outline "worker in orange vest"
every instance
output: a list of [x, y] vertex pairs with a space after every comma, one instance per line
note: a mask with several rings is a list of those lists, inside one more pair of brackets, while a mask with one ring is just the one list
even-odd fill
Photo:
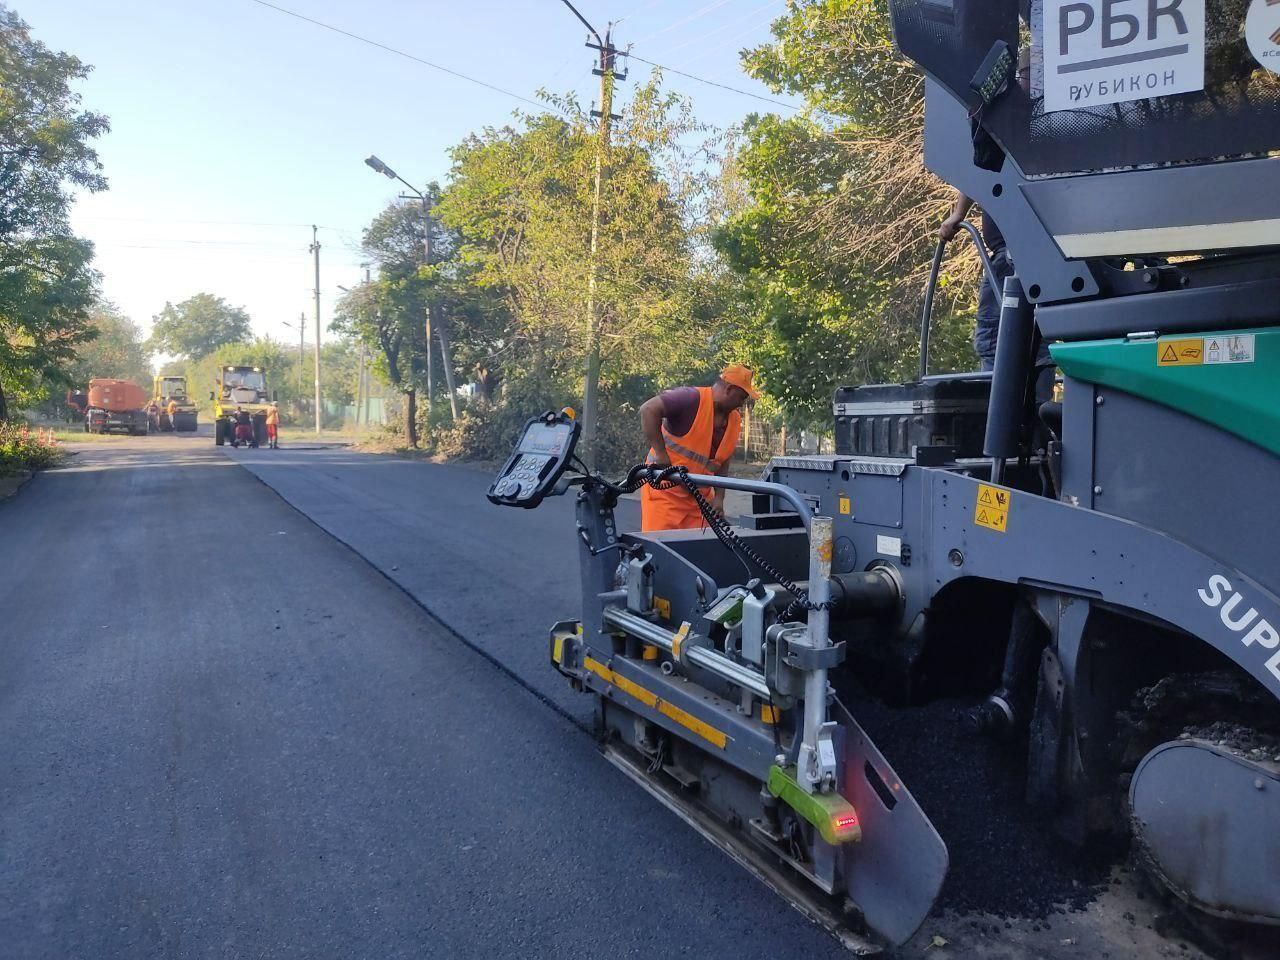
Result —
[[273, 401], [266, 414], [266, 423], [268, 442], [269, 449], [278, 449], [279, 412], [277, 403]]
[[176, 430], [176, 422], [175, 418], [178, 407], [176, 400], [171, 398], [167, 404], [166, 411], [169, 421], [169, 430]]
[[[730, 364], [710, 387], [685, 387], [669, 390], [645, 402], [640, 409], [643, 432], [652, 445], [646, 462], [663, 467], [670, 465], [685, 466], [691, 474], [725, 474], [738, 442], [741, 423], [740, 409], [745, 402], [759, 396], [753, 385], [753, 372], [743, 364]], [[702, 528], [704, 520], [697, 504], [687, 489], [682, 486], [660, 491], [646, 485], [641, 491], [642, 531]], [[703, 494], [717, 510], [723, 510], [723, 490], [702, 489]]]

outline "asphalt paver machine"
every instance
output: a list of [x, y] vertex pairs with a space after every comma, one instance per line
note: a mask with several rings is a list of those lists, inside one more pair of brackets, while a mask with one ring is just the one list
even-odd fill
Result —
[[[949, 867], [946, 847], [906, 784], [858, 724], [858, 704], [869, 696], [908, 706], [976, 687], [973, 726], [1024, 745], [1028, 796], [1069, 840], [1124, 833], [1151, 873], [1196, 911], [1243, 922], [1280, 924], [1280, 265], [1280, 4], [1275, 1], [892, 0], [897, 45], [926, 75], [926, 166], [979, 202], [1002, 228], [1016, 272], [1004, 282], [995, 373], [924, 376], [914, 383], [841, 390], [835, 406], [837, 454], [777, 457], [759, 482], [638, 466], [619, 482], [573, 468], [577, 426], [567, 413], [534, 419], [489, 492], [494, 503], [531, 508], [549, 494], [576, 494], [583, 611], [551, 631], [550, 659], [575, 687], [596, 696], [598, 729], [612, 759], [666, 804], [832, 929], [900, 944], [930, 911]], [[715, 486], [751, 493], [754, 511], [732, 526], [706, 508], [706, 530], [627, 534], [614, 523], [617, 499], [645, 483], [682, 485], [699, 498]], [[1058, 402], [1044, 395], [1043, 342], [1064, 384]], [[1030, 46], [1031, 78], [1017, 82], [1020, 47]]]

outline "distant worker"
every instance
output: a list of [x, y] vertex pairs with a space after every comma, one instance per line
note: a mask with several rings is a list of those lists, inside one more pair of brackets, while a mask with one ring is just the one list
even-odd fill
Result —
[[166, 410], [169, 420], [169, 430], [176, 430], [176, 413], [178, 409], [178, 404], [175, 399], [171, 398], [167, 405]]
[[[673, 465], [686, 467], [690, 473], [724, 475], [738, 443], [741, 423], [740, 409], [745, 402], [759, 395], [754, 388], [752, 370], [740, 364], [730, 364], [711, 387], [676, 387], [648, 400], [640, 408], [642, 428], [651, 445], [646, 462], [663, 467]], [[702, 528], [704, 520], [697, 503], [683, 486], [661, 491], [645, 485], [641, 491], [643, 531]], [[723, 511], [723, 490], [702, 490], [717, 511]]]
[[278, 449], [278, 438], [279, 416], [278, 404], [273, 401], [268, 410], [266, 416], [266, 423], [268, 442], [269, 449]]
[[234, 443], [237, 444], [242, 442], [248, 445], [254, 445], [254, 429], [252, 416], [238, 405], [233, 416]]

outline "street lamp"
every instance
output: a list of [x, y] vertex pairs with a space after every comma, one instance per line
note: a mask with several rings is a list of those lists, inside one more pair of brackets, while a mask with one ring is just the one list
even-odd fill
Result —
[[299, 348], [298, 375], [297, 373], [299, 399], [303, 397], [304, 390], [305, 342], [306, 319], [305, 314], [300, 314], [299, 324], [295, 325], [287, 321], [282, 321], [283, 325], [292, 330], [297, 330], [300, 338]]
[[425, 201], [424, 195], [411, 184], [400, 176], [376, 156], [372, 155], [363, 162], [375, 171], [391, 179], [398, 180], [412, 191], [417, 198]]
[[[371, 155], [363, 162], [376, 172], [402, 183], [421, 204], [425, 223], [424, 234], [424, 250], [426, 263], [429, 267], [432, 262], [431, 236], [432, 230], [432, 221], [428, 197], [398, 174], [375, 155]], [[449, 341], [443, 322], [435, 332], [440, 339], [442, 359], [450, 401], [451, 413], [456, 420], [458, 412], [453, 373], [450, 360]], [[428, 422], [430, 422], [433, 400], [432, 342], [433, 333], [432, 310], [430, 303], [427, 308], [426, 326], [427, 402]]]

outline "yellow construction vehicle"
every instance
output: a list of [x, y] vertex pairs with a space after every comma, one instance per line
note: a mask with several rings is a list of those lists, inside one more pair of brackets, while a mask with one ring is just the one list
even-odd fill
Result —
[[[148, 409], [149, 426], [152, 432], [168, 431], [193, 432], [197, 430], [198, 412], [197, 407], [189, 395], [186, 376], [154, 376], [152, 397]], [[168, 410], [172, 401], [176, 408], [171, 416]]]
[[266, 414], [275, 398], [268, 390], [265, 372], [260, 367], [235, 365], [220, 367], [210, 399], [214, 402], [215, 432], [215, 443], [220, 446], [234, 439], [234, 416], [238, 409], [248, 413], [252, 419], [254, 443], [260, 447], [266, 444]]

